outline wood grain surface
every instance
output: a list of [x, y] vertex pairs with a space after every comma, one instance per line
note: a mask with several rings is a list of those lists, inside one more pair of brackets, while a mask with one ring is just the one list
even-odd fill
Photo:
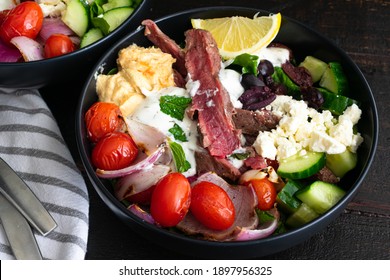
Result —
[[[374, 94], [379, 115], [380, 127], [379, 142], [374, 162], [356, 197], [349, 204], [344, 212], [324, 230], [299, 245], [274, 255], [264, 257], [264, 259], [390, 259], [390, 186], [388, 177], [390, 168], [390, 122], [389, 118], [390, 102], [390, 1], [367, 0], [301, 1], [294, 0], [282, 1], [248, 0], [233, 1], [199, 0], [176, 1], [170, 0], [152, 0], [152, 8], [149, 17], [153, 19], [175, 12], [187, 9], [206, 6], [227, 5], [252, 7], [273, 12], [280, 12], [284, 15], [302, 22], [332, 40], [350, 56], [357, 64], [366, 78]], [[188, 259], [188, 256], [182, 256], [150, 243], [132, 231], [118, 219], [103, 203], [87, 180], [90, 192], [90, 228], [87, 259]], [[75, 81], [72, 87], [63, 89], [43, 88], [42, 93], [57, 120], [76, 161], [82, 169], [74, 138], [74, 114], [81, 81]]]

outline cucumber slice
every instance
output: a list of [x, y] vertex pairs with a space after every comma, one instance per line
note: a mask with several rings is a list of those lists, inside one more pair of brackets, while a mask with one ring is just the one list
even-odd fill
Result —
[[104, 37], [103, 33], [102, 32], [99, 28], [92, 28], [85, 33], [81, 40], [80, 44], [80, 48], [82, 48], [95, 42]]
[[89, 7], [81, 0], [70, 0], [67, 4], [67, 8], [63, 12], [61, 16], [63, 22], [71, 29], [80, 37], [84, 35], [88, 29], [89, 25]]
[[115, 8], [124, 7], [131, 7], [132, 5], [132, 0], [108, 0], [108, 2], [102, 5], [102, 7], [104, 11], [105, 12]]
[[340, 154], [328, 154], [326, 160], [326, 166], [337, 176], [341, 178], [342, 177], [349, 171], [356, 167], [357, 161], [357, 154], [352, 152], [348, 150], [346, 150], [346, 151]]
[[300, 205], [301, 205], [301, 201], [297, 199], [294, 195], [299, 189], [304, 188], [301, 184], [296, 181], [292, 180], [288, 180], [288, 181], [278, 194], [276, 200], [278, 205], [284, 212], [291, 213], [296, 212]]
[[335, 94], [323, 88], [317, 88], [320, 92], [324, 98], [324, 102], [320, 108], [324, 110], [328, 110], [332, 113], [336, 115], [342, 115], [345, 110], [345, 109], [353, 104], [359, 103], [355, 100], [342, 95]]
[[327, 63], [319, 59], [312, 56], [306, 56], [306, 58], [301, 62], [299, 66], [306, 68], [308, 70], [312, 77], [313, 83], [318, 82], [321, 78], [327, 67]]
[[325, 153], [307, 151], [306, 153], [302, 154], [300, 152], [290, 157], [283, 159], [279, 161], [279, 167], [277, 172], [281, 177], [291, 179], [301, 179], [309, 177], [317, 173], [320, 169], [324, 167], [326, 162], [326, 157]]
[[294, 97], [296, 99], [301, 99], [301, 94], [300, 87], [291, 80], [281, 67], [277, 66], [275, 67], [274, 68], [274, 72], [272, 76], [275, 82], [280, 83], [285, 85], [287, 89], [287, 94]]
[[121, 7], [119, 8], [115, 8], [103, 13], [102, 17], [96, 17], [92, 19], [92, 22], [94, 26], [101, 29], [104, 35], [106, 35], [111, 32], [124, 22], [129, 16], [133, 13], [134, 9], [130, 7]]
[[293, 228], [296, 228], [308, 223], [318, 217], [319, 215], [305, 203], [301, 203], [301, 204], [297, 210], [291, 215], [286, 219], [286, 225]]
[[328, 65], [319, 82], [319, 85], [324, 88], [336, 94], [341, 95], [347, 95], [349, 90], [348, 82], [346, 77], [343, 71], [341, 64], [337, 62], [329, 62]]
[[336, 185], [320, 181], [316, 181], [312, 183], [312, 184], [296, 193], [296, 197], [311, 208], [318, 214], [322, 214], [329, 210], [332, 207], [344, 196], [346, 192], [342, 189]]

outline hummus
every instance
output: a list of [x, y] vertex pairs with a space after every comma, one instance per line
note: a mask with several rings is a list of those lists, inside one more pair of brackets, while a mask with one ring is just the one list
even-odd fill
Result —
[[107, 102], [111, 102], [117, 104], [120, 108], [124, 116], [130, 115], [138, 106], [149, 92], [155, 92], [167, 87], [174, 86], [174, 78], [172, 65], [176, 60], [169, 54], [163, 52], [158, 48], [152, 47], [146, 48], [137, 46], [134, 44], [119, 51], [117, 62], [118, 64], [118, 73], [111, 75], [104, 75], [102, 74], [97, 77], [96, 90], [100, 101]]

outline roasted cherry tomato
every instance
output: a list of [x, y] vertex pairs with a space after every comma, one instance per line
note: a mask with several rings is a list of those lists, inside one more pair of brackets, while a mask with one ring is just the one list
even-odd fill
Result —
[[150, 211], [152, 216], [157, 223], [164, 227], [176, 226], [184, 217], [187, 213], [190, 205], [191, 197], [191, 188], [188, 179], [180, 173], [170, 173], [165, 176], [157, 183], [152, 195], [150, 207]]
[[115, 170], [124, 168], [130, 165], [134, 161], [138, 154], [138, 148], [131, 137], [127, 134], [122, 132], [114, 132], [108, 134], [104, 137], [99, 140], [96, 145], [93, 149], [92, 154], [92, 162], [94, 166], [100, 169], [105, 170]]
[[74, 45], [70, 38], [66, 35], [62, 34], [52, 34], [46, 41], [44, 47], [44, 54], [45, 58], [50, 58], [66, 54], [74, 51], [75, 49]]
[[258, 208], [261, 210], [269, 210], [274, 207], [275, 200], [277, 195], [276, 190], [274, 184], [267, 179], [268, 178], [264, 178], [262, 179], [255, 179], [250, 181], [249, 185], [252, 186], [257, 196], [258, 200]]
[[24, 36], [28, 37], [32, 39], [36, 38], [41, 29], [43, 21], [43, 13], [39, 4], [33, 1], [28, 1], [21, 3], [14, 8], [9, 11], [1, 25], [0, 32], [0, 37], [5, 43], [9, 43], [12, 38], [18, 36]]
[[226, 191], [217, 185], [210, 182], [204, 182], [197, 183], [191, 190], [191, 200], [190, 211], [197, 220], [210, 229], [219, 230], [223, 230], [228, 228], [233, 225], [235, 218], [235, 208], [233, 203]]
[[85, 120], [87, 131], [87, 136], [92, 142], [96, 142], [108, 133], [116, 131], [122, 131], [124, 127], [124, 121], [121, 112], [119, 108], [116, 104], [112, 103], [102, 102], [96, 102], [89, 108], [85, 115]]

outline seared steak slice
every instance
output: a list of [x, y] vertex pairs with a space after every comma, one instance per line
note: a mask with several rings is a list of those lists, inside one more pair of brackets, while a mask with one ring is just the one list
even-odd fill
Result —
[[157, 25], [151, 19], [143, 20], [141, 24], [145, 26], [145, 35], [152, 43], [163, 51], [163, 52], [171, 54], [176, 60], [174, 66], [182, 76], [184, 79], [187, 75], [187, 71], [185, 67], [185, 57], [184, 50], [180, 48], [180, 46], [174, 41], [161, 31]]
[[325, 166], [315, 174], [312, 177], [312, 179], [327, 182], [333, 184], [337, 184], [340, 180], [329, 168]]
[[198, 113], [198, 118], [199, 128], [202, 135], [202, 143], [203, 147], [207, 148], [212, 156], [223, 158], [230, 154], [240, 146], [240, 131], [236, 130], [232, 118], [232, 114], [234, 109], [228, 93], [221, 83], [218, 76], [221, 65], [221, 60], [216, 42], [208, 31], [197, 29], [191, 29], [186, 32], [186, 47], [185, 64], [191, 79], [199, 82], [199, 87], [193, 97], [191, 110]]
[[242, 228], [251, 229], [256, 228], [259, 222], [255, 209], [257, 202], [257, 198], [252, 188], [247, 186], [232, 186], [214, 173], [207, 173], [197, 178], [199, 179], [192, 184], [194, 185], [199, 182], [204, 181], [211, 182], [223, 188], [227, 192], [235, 207], [235, 220], [232, 226], [225, 230], [213, 230], [206, 227], [198, 221], [195, 218], [189, 211], [184, 219], [177, 225], [177, 228], [189, 235], [195, 235], [208, 240], [225, 241], [232, 240], [241, 232]]
[[257, 136], [260, 131], [269, 131], [275, 128], [280, 121], [280, 117], [276, 115], [269, 110], [263, 109], [261, 110], [253, 111], [242, 109], [236, 109], [235, 113], [232, 117], [236, 128], [241, 130], [243, 134]]
[[217, 158], [210, 155], [207, 150], [198, 150], [195, 152], [195, 156], [197, 171], [197, 175], [201, 175], [208, 172], [213, 172], [222, 177], [228, 180], [235, 181], [238, 179], [241, 174], [241, 172], [227, 160], [223, 158]]

